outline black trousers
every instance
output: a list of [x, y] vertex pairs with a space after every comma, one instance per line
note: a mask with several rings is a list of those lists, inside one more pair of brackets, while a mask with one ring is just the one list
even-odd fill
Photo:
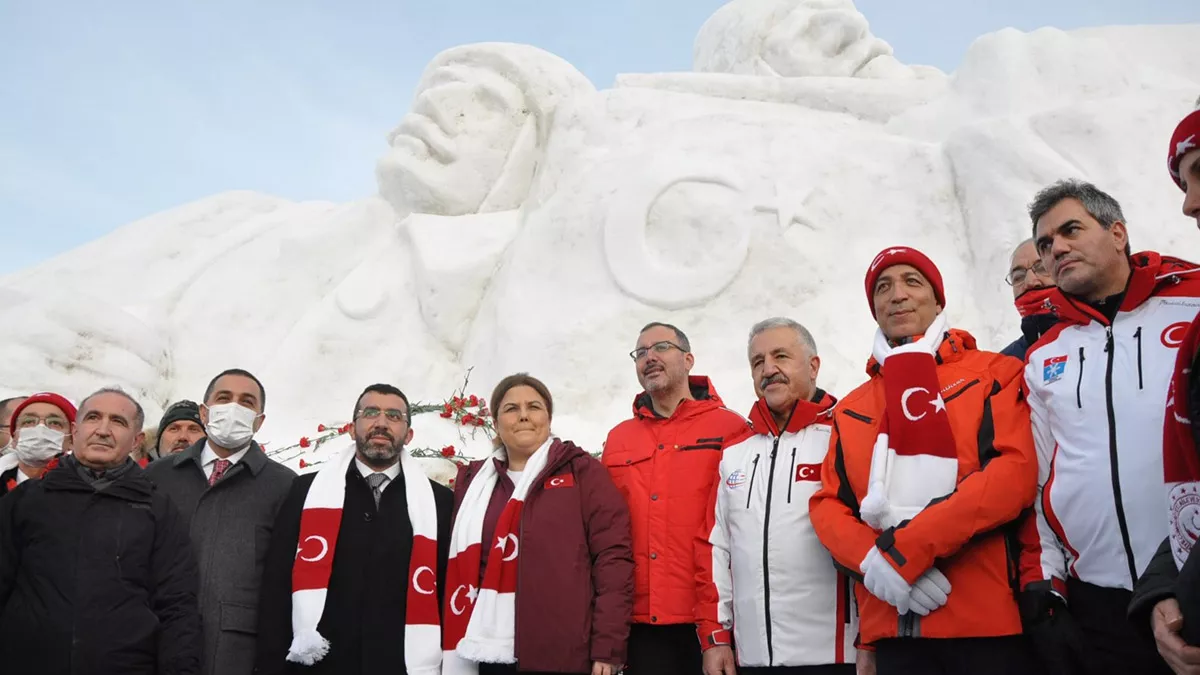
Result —
[[931, 638], [898, 638], [881, 640], [876, 643], [877, 675], [1026, 675], [1037, 671], [1027, 642], [1022, 635], [1005, 637], [941, 639]]
[[855, 664], [830, 664], [829, 665], [799, 666], [753, 667], [738, 668], [739, 675], [855, 675]]
[[645, 624], [632, 624], [628, 644], [628, 663], [625, 671], [626, 675], [702, 675], [702, 659], [701, 648], [694, 624], [657, 625]]
[[1154, 644], [1146, 639], [1127, 618], [1127, 610], [1133, 593], [1123, 589], [1105, 588], [1070, 578], [1068, 582], [1069, 611], [1082, 631], [1085, 644], [1083, 658], [1087, 675], [1171, 675], [1171, 671], [1159, 655]]

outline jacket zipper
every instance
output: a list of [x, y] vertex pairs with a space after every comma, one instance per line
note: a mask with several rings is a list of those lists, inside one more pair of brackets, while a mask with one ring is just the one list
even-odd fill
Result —
[[1112, 377], [1115, 350], [1114, 345], [1113, 328], [1111, 324], [1106, 327], [1106, 344], [1105, 349], [1107, 353], [1106, 386], [1106, 397], [1109, 437], [1110, 465], [1115, 506], [1118, 523], [1126, 555], [1131, 584], [1136, 584], [1138, 577], [1126, 517], [1123, 506], [1119, 470], [1115, 409], [1113, 400]]
[[751, 501], [753, 485], [756, 472], [757, 464], [759, 460], [759, 456], [756, 456], [753, 461], [752, 466], [752, 472], [750, 478], [747, 496], [746, 507], [748, 510], [751, 505]]
[[[1081, 393], [1081, 387], [1083, 371], [1083, 366], [1085, 359], [1085, 352], [1084, 347], [1080, 347], [1079, 352], [1080, 363], [1079, 372], [1077, 383], [1077, 406], [1080, 410], [1082, 408]], [[1111, 358], [1110, 360], [1110, 373], [1111, 371]]]
[[792, 493], [792, 488], [795, 482], [796, 466], [796, 448], [793, 446], [792, 452], [791, 471], [788, 486], [788, 492], [787, 503], [791, 505]]
[[1140, 325], [1135, 332], [1134, 336], [1137, 341], [1137, 356], [1138, 376], [1139, 390], [1143, 389], [1142, 347], [1142, 328]]
[[768, 480], [763, 528], [763, 566], [764, 604], [768, 665], [774, 665], [773, 656], [771, 610], [770, 602], [769, 563], [768, 549], [772, 491], [773, 485], [773, 476], [779, 441], [779, 436], [775, 436], [770, 456], [770, 465], [768, 471]]

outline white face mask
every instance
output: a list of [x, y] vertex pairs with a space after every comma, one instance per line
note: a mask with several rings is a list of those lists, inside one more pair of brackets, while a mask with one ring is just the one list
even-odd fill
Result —
[[252, 439], [254, 432], [254, 423], [259, 415], [255, 411], [235, 403], [206, 406], [208, 413], [208, 421], [206, 427], [207, 437], [217, 446], [228, 449], [237, 449], [246, 446]]
[[36, 426], [19, 429], [19, 437], [15, 445], [17, 457], [20, 462], [30, 466], [41, 467], [48, 463], [51, 458], [63, 452], [63, 442], [66, 436], [63, 432], [48, 428], [41, 423]]

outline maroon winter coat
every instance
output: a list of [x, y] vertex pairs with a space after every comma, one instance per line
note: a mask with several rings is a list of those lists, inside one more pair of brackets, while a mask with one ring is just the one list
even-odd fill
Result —
[[[527, 495], [521, 517], [521, 546], [516, 597], [515, 652], [521, 671], [590, 673], [593, 661], [624, 664], [632, 610], [633, 565], [628, 507], [602, 464], [572, 443], [555, 439], [548, 451], [547, 465]], [[460, 468], [455, 484], [455, 515], [469, 486], [486, 458]]]

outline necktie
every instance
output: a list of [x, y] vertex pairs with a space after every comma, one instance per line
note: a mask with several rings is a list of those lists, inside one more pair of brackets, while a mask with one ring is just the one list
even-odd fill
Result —
[[218, 459], [215, 463], [212, 473], [209, 478], [209, 486], [214, 485], [227, 471], [232, 466], [232, 462], [226, 459]]
[[390, 479], [383, 473], [373, 473], [365, 478], [371, 488], [375, 503], [378, 508], [385, 483]]

